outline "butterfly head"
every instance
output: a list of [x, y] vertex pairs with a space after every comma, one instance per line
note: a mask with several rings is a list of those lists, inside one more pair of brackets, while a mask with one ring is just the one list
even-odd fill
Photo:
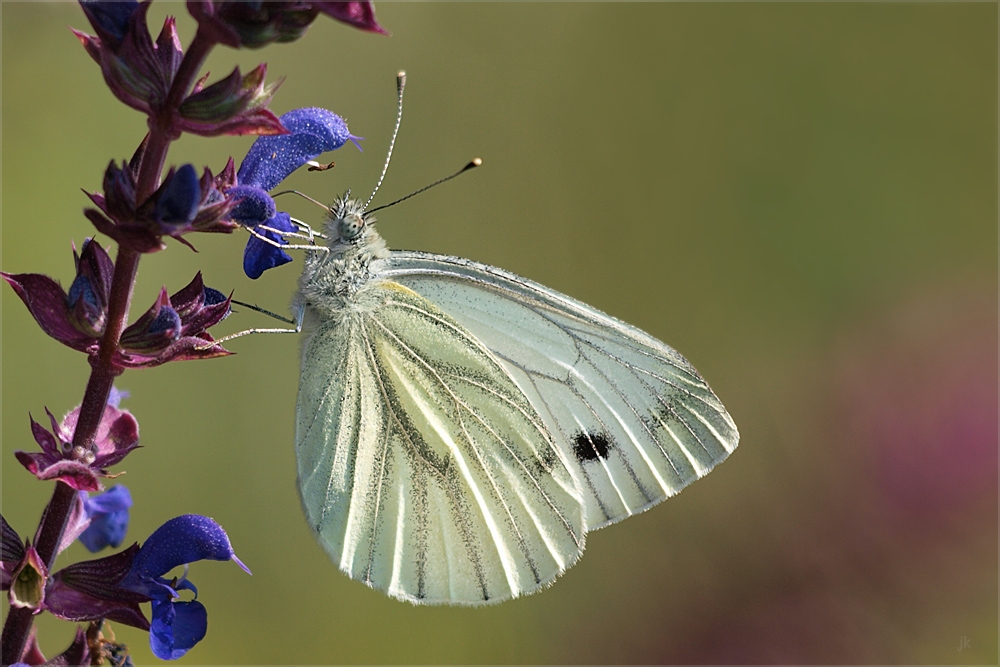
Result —
[[353, 245], [360, 243], [365, 237], [367, 230], [375, 221], [374, 216], [365, 212], [365, 207], [362, 202], [350, 198], [350, 190], [344, 195], [336, 200], [330, 210], [330, 218], [327, 228], [328, 236], [336, 242]]

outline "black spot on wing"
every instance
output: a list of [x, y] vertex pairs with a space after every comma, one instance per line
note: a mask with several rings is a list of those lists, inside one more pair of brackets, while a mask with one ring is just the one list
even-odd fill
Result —
[[579, 431], [573, 438], [573, 448], [574, 454], [577, 460], [582, 463], [599, 459], [607, 459], [611, 448], [613, 447], [613, 442], [604, 433], [588, 433], [584, 431]]

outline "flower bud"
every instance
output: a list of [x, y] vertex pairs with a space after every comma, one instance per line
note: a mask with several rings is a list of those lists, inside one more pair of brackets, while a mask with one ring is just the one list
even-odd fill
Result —
[[261, 64], [245, 76], [241, 76], [238, 66], [228, 77], [202, 89], [198, 88], [184, 100], [179, 109], [180, 116], [179, 129], [203, 136], [258, 134], [256, 135], [271, 135], [287, 133], [276, 116], [266, 108], [281, 82], [265, 86], [266, 64]]

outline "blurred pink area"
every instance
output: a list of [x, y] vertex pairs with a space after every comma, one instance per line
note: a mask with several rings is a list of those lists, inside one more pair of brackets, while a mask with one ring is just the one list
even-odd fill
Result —
[[844, 348], [841, 381], [849, 429], [860, 450], [873, 453], [879, 497], [888, 511], [917, 530], [925, 521], [947, 522], [983, 502], [996, 506], [998, 413], [997, 366], [997, 295], [962, 287], [923, 295], [887, 314], [885, 319], [874, 322]]
[[[756, 565], [739, 569], [717, 568], [717, 579], [695, 609], [665, 611], [662, 635], [649, 636], [648, 645], [637, 651], [647, 662], [719, 664], [809, 663], [989, 663], [997, 660], [997, 484], [998, 478], [997, 293], [981, 284], [932, 289], [858, 320], [850, 329], [834, 334], [828, 364], [817, 366], [816, 387], [801, 389], [825, 397], [827, 425], [813, 425], [821, 442], [797, 442], [794, 447], [815, 452], [794, 460], [797, 465], [824, 466], [826, 470], [787, 470], [815, 483], [802, 487], [760, 484], [761, 494], [784, 494], [769, 501], [792, 509], [784, 518], [775, 513], [754, 531], [768, 536], [746, 543], [745, 558]], [[777, 447], [773, 443], [744, 441], [740, 448]], [[824, 420], [821, 413], [796, 412], [806, 419]]]

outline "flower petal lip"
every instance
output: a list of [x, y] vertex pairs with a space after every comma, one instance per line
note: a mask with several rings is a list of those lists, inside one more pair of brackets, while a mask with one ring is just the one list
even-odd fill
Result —
[[[274, 200], [267, 192], [255, 186], [249, 185], [238, 185], [228, 192], [236, 203], [231, 215], [233, 220], [248, 228], [254, 228], [261, 225], [284, 231], [295, 231], [287, 214], [278, 214]], [[271, 231], [261, 229], [250, 235], [244, 251], [244, 272], [253, 279], [259, 278], [266, 270], [292, 261], [292, 257], [281, 249], [258, 238], [255, 234], [260, 234], [280, 245], [288, 244], [281, 235]]]
[[[251, 235], [244, 250], [244, 273], [252, 279], [257, 279], [267, 270], [291, 262], [292, 258], [282, 249]], [[291, 232], [296, 230], [291, 222], [290, 215], [286, 213], [279, 213], [274, 217], [264, 222], [264, 226], [282, 231]], [[257, 230], [257, 233], [282, 245], [288, 244], [278, 233], [265, 230]]]
[[173, 660], [181, 657], [207, 634], [207, 610], [199, 601], [181, 602], [173, 602], [162, 600], [154, 600], [152, 604], [153, 619], [150, 630], [150, 644], [154, 655], [163, 660]]

